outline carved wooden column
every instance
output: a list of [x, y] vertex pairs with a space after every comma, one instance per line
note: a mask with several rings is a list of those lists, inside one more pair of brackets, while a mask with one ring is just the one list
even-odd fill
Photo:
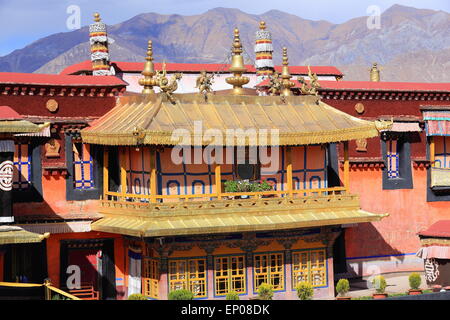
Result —
[[12, 210], [12, 197], [13, 175], [13, 162], [14, 152], [15, 148], [14, 141], [10, 140], [2, 140], [0, 143], [0, 223], [10, 223], [14, 222], [14, 218]]
[[160, 258], [159, 265], [159, 275], [158, 292], [159, 300], [167, 300], [168, 298], [168, 290], [169, 292], [168, 283], [168, 273], [169, 275], [168, 268], [168, 258], [172, 252], [170, 248], [167, 246], [160, 246], [155, 249], [158, 253]]
[[199, 247], [205, 251], [207, 259], [207, 271], [206, 269], [207, 275], [207, 293], [208, 299], [214, 299], [214, 260], [213, 254], [216, 248], [217, 248], [221, 245], [220, 244], [215, 242], [205, 242], [207, 243], [202, 243], [198, 244]]
[[121, 186], [120, 188], [122, 196], [122, 201], [125, 201], [125, 197], [127, 190], [127, 182], [126, 163], [127, 159], [126, 157], [127, 155], [126, 150], [127, 152], [127, 147], [121, 147], [120, 149], [119, 147], [120, 153], [120, 182]]
[[287, 190], [290, 198], [292, 198], [293, 194], [293, 188], [294, 190], [293, 181], [293, 177], [292, 158], [292, 149], [289, 145], [286, 149], [286, 157], [287, 163], [286, 167], [287, 179]]
[[156, 204], [157, 200], [156, 196], [157, 194], [157, 184], [156, 163], [156, 151], [154, 146], [150, 146], [150, 192], [151, 202]]
[[349, 143], [350, 142], [346, 141], [344, 143], [344, 186], [346, 189], [347, 194], [349, 191], [349, 149]]
[[298, 241], [298, 237], [290, 237], [288, 238], [283, 238], [276, 240], [284, 247], [285, 251], [285, 256], [284, 260], [285, 270], [285, 288], [287, 296], [291, 299], [295, 297], [291, 296], [293, 288], [292, 283], [293, 283], [292, 278], [292, 245]]
[[103, 162], [103, 199], [108, 200], [107, 192], [109, 191], [109, 149], [106, 145], [104, 148], [104, 152], [103, 157], [104, 155]]

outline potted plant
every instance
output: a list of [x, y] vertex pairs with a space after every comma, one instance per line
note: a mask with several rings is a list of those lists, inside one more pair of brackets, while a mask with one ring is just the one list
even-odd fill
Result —
[[409, 282], [410, 288], [408, 292], [409, 295], [414, 295], [423, 294], [422, 289], [420, 289], [421, 282], [421, 278], [420, 274], [416, 273], [411, 273], [409, 277]]
[[336, 287], [336, 291], [338, 292], [339, 296], [335, 298], [338, 300], [351, 300], [351, 297], [345, 295], [349, 292], [350, 289], [349, 282], [347, 279], [340, 279], [337, 284]]
[[258, 288], [258, 296], [259, 300], [272, 300], [273, 294], [273, 290], [272, 285], [266, 283], [262, 283]]
[[297, 295], [298, 296], [300, 300], [311, 300], [313, 296], [314, 293], [312, 285], [308, 282], [303, 282], [305, 281], [298, 283], [296, 287]]
[[193, 300], [194, 296], [194, 295], [191, 291], [184, 289], [179, 289], [177, 290], [171, 291], [168, 296], [168, 300]]
[[385, 279], [383, 276], [379, 275], [379, 276], [374, 277], [372, 281], [372, 284], [376, 290], [376, 293], [373, 294], [373, 298], [376, 299], [382, 299], [387, 297], [387, 293], [385, 293], [385, 291], [387, 284]]
[[144, 295], [140, 294], [132, 294], [130, 295], [129, 295], [127, 299], [130, 300], [149, 300]]
[[232, 291], [226, 294], [226, 300], [240, 300], [239, 295], [237, 292]]
[[[225, 187], [225, 192], [230, 193], [237, 192], [235, 193], [241, 192], [239, 193], [246, 192], [250, 192], [252, 191], [252, 187], [249, 181], [247, 180], [236, 180], [238, 181], [233, 180], [229, 180], [224, 183]], [[248, 198], [248, 195], [241, 195], [240, 198]]]
[[[271, 191], [273, 188], [273, 184], [268, 182], [267, 180], [261, 180], [253, 184], [254, 188], [255, 191], [258, 192]], [[261, 197], [265, 198], [274, 197], [273, 193], [269, 195], [264, 195]]]

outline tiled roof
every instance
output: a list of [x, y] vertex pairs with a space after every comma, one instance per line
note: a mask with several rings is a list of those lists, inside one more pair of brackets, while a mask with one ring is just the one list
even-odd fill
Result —
[[24, 73], [0, 72], [0, 84], [18, 84], [29, 85], [52, 86], [71, 86], [75, 87], [82, 86], [86, 86], [93, 87], [98, 86], [102, 87], [119, 86], [126, 86], [127, 83], [115, 76], [97, 76], [65, 75]]
[[446, 238], [450, 238], [450, 220], [439, 220], [429, 227], [429, 228], [418, 233], [419, 236], [434, 237]]
[[[166, 70], [170, 72], [183, 72], [190, 73], [188, 72], [196, 73], [204, 70], [208, 72], [226, 72], [230, 66], [229, 64], [209, 64], [179, 63], [166, 63]], [[116, 61], [111, 63], [117, 70], [122, 72], [141, 73], [144, 67], [144, 62], [124, 62]], [[65, 68], [61, 73], [66, 75], [84, 72], [88, 72], [92, 71], [92, 65], [90, 60], [87, 60], [80, 63]], [[343, 75], [341, 71], [335, 67], [331, 66], [311, 66], [311, 71], [319, 75], [324, 75], [341, 76]], [[293, 74], [308, 74], [308, 66], [290, 66], [289, 71]], [[250, 73], [255, 73], [257, 69], [252, 65], [246, 65], [247, 71]], [[162, 69], [162, 63], [155, 63], [155, 69], [160, 70]], [[275, 66], [275, 69], [280, 73], [282, 66]]]
[[[319, 80], [320, 87], [319, 91], [331, 90], [348, 91], [397, 91], [414, 92], [418, 91], [433, 92], [450, 92], [450, 83], [427, 83], [405, 82], [386, 82], [382, 81], [378, 82], [370, 81], [331, 81]], [[260, 87], [269, 86], [269, 80], [266, 80], [256, 85]], [[296, 80], [292, 79], [295, 84], [295, 88], [300, 88], [301, 84]]]

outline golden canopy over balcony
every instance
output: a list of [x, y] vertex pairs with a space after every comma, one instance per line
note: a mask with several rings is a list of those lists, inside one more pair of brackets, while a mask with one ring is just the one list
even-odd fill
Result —
[[[196, 94], [180, 94], [174, 96], [177, 103], [173, 104], [162, 95], [138, 96], [122, 96], [116, 107], [99, 119], [93, 122], [91, 126], [81, 131], [82, 140], [86, 143], [108, 145], [182, 145], [182, 138], [174, 139], [171, 134], [176, 130], [187, 130], [191, 135], [192, 146], [209, 145], [212, 141], [203, 136], [195, 136], [195, 121], [201, 122], [204, 129], [218, 129], [224, 137], [222, 145], [233, 146], [254, 145], [245, 132], [241, 135], [237, 134], [238, 130], [254, 129], [259, 130], [278, 129], [278, 141], [274, 142], [269, 135], [264, 142], [258, 141], [255, 145], [305, 145], [337, 142], [378, 136], [380, 130], [390, 129], [391, 123], [358, 119], [336, 109], [320, 101], [316, 103], [316, 98], [311, 96], [270, 97], [266, 96], [209, 96], [206, 102], [203, 96]], [[231, 137], [228, 132], [234, 132]]]

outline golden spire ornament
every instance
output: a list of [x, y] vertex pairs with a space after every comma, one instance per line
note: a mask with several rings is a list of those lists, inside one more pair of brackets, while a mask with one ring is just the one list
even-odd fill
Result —
[[242, 53], [243, 52], [239, 34], [239, 31], [236, 27], [234, 30], [234, 38], [232, 52], [232, 61], [231, 66], [228, 70], [234, 75], [225, 79], [227, 83], [233, 85], [233, 95], [243, 95], [243, 90], [242, 86], [248, 83], [251, 80], [247, 77], [241, 75], [247, 71], [245, 67], [243, 58]]
[[291, 81], [290, 80], [292, 76], [290, 75], [289, 70], [288, 62], [287, 49], [286, 47], [283, 47], [283, 63], [281, 76], [282, 80], [282, 84], [283, 88], [280, 95], [287, 96], [291, 95], [291, 88], [295, 86], [295, 83]]
[[139, 79], [139, 84], [145, 88], [142, 91], [143, 94], [149, 94], [154, 93], [153, 86], [157, 85], [157, 84], [156, 80], [152, 77], [156, 74], [155, 73], [153, 61], [153, 57], [152, 42], [153, 41], [149, 40], [148, 43], [147, 55], [146, 60], [143, 71], [141, 73], [144, 77]]
[[380, 71], [377, 66], [377, 64], [375, 61], [372, 65], [372, 68], [370, 70], [370, 81], [377, 82], [381, 81], [380, 80]]

